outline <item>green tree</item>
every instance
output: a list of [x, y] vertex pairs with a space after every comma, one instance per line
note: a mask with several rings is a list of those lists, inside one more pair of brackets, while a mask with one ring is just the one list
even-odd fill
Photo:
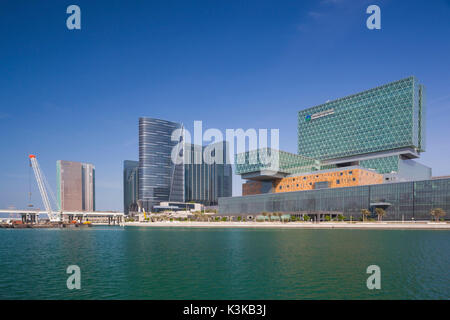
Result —
[[375, 214], [376, 213], [378, 217], [378, 221], [382, 221], [382, 217], [386, 214], [386, 211], [384, 209], [380, 208], [376, 208], [375, 210]]
[[328, 215], [325, 216], [325, 221], [330, 221], [331, 219], [332, 218]]
[[366, 218], [370, 215], [370, 211], [367, 209], [361, 209], [361, 212], [363, 219], [364, 222]]
[[280, 212], [274, 212], [274, 216], [279, 217], [280, 222], [281, 220], [281, 216], [284, 215]]
[[435, 208], [430, 211], [430, 214], [435, 218], [436, 222], [438, 222], [441, 216], [442, 217], [446, 215], [446, 212], [441, 208]]
[[260, 214], [264, 217], [264, 221], [267, 219], [265, 219], [268, 215], [268, 213], [264, 211]]
[[309, 221], [310, 219], [309, 215], [304, 215], [303, 218], [304, 221]]

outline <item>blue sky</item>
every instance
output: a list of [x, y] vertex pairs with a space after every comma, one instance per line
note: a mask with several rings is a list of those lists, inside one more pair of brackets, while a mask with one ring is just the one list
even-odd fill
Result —
[[[56, 159], [91, 162], [96, 166], [96, 200], [98, 210], [122, 209], [122, 160], [138, 158], [138, 116], [147, 116], [182, 122], [191, 129], [194, 120], [202, 120], [205, 128], [280, 128], [280, 148], [295, 153], [297, 149], [297, 111], [314, 105], [409, 76], [414, 74], [427, 88], [427, 150], [419, 161], [432, 167], [434, 175], [450, 174], [449, 116], [450, 112], [450, 1], [362, 1], [340, 0], [308, 1], [88, 1], [2, 1], [0, 5], [0, 126], [1, 130], [0, 151], [0, 208], [26, 206], [29, 182], [28, 153], [35, 153], [51, 185], [56, 186]], [[66, 25], [66, 7], [75, 3], [81, 7], [81, 30], [67, 30]], [[381, 30], [367, 30], [365, 9], [372, 3], [381, 7]], [[33, 179], [33, 204], [43, 207]], [[235, 178], [234, 194], [240, 194], [240, 181]]]

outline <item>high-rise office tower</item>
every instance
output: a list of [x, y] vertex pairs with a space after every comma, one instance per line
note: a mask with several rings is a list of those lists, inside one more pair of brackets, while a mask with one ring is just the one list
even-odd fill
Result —
[[57, 200], [60, 211], [95, 211], [95, 168], [92, 164], [69, 161], [59, 160], [57, 162]]
[[183, 163], [177, 164], [172, 161], [172, 151], [181, 141], [172, 141], [172, 132], [177, 129], [182, 129], [182, 125], [178, 123], [152, 118], [139, 118], [139, 199], [145, 209], [149, 211], [161, 201], [184, 202], [184, 170]]
[[124, 160], [124, 165], [123, 171], [124, 209], [124, 213], [128, 215], [130, 211], [138, 211], [138, 201], [139, 181], [138, 179], [139, 161]]
[[82, 210], [85, 211], [91, 212], [95, 211], [95, 169], [94, 165], [87, 163], [82, 163], [82, 185], [83, 183], [82, 190]]
[[229, 162], [228, 145], [226, 142], [220, 142], [207, 146], [201, 146], [193, 144], [185, 144], [184, 149], [185, 192], [185, 201], [191, 201], [201, 203], [205, 205], [218, 205], [218, 197], [230, 197], [232, 194], [232, 168]]

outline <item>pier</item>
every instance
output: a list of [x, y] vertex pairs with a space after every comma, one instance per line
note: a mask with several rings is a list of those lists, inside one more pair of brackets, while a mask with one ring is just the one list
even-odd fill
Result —
[[[124, 212], [102, 211], [95, 211], [93, 212], [52, 212], [52, 214], [60, 216], [60, 223], [67, 224], [76, 221], [76, 223], [82, 224], [88, 222], [94, 222], [106, 224], [111, 225], [119, 225], [123, 224], [124, 220]], [[48, 215], [48, 211], [34, 210], [26, 210], [6, 209], [2, 209], [0, 213], [19, 214], [21, 215], [21, 220], [22, 224], [32, 225], [36, 225], [41, 224], [40, 219], [40, 215]]]

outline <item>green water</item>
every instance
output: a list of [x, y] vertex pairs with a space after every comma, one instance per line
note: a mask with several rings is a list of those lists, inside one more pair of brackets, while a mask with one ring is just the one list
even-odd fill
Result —
[[[221, 229], [110, 227], [94, 227], [81, 230], [24, 229], [0, 229], [0, 299], [450, 299], [450, 231], [375, 230], [288, 230], [266, 229]], [[381, 268], [381, 290], [368, 290], [366, 286], [366, 267], [374, 264]], [[69, 290], [66, 286], [66, 267], [75, 264], [81, 268], [81, 290]]]

